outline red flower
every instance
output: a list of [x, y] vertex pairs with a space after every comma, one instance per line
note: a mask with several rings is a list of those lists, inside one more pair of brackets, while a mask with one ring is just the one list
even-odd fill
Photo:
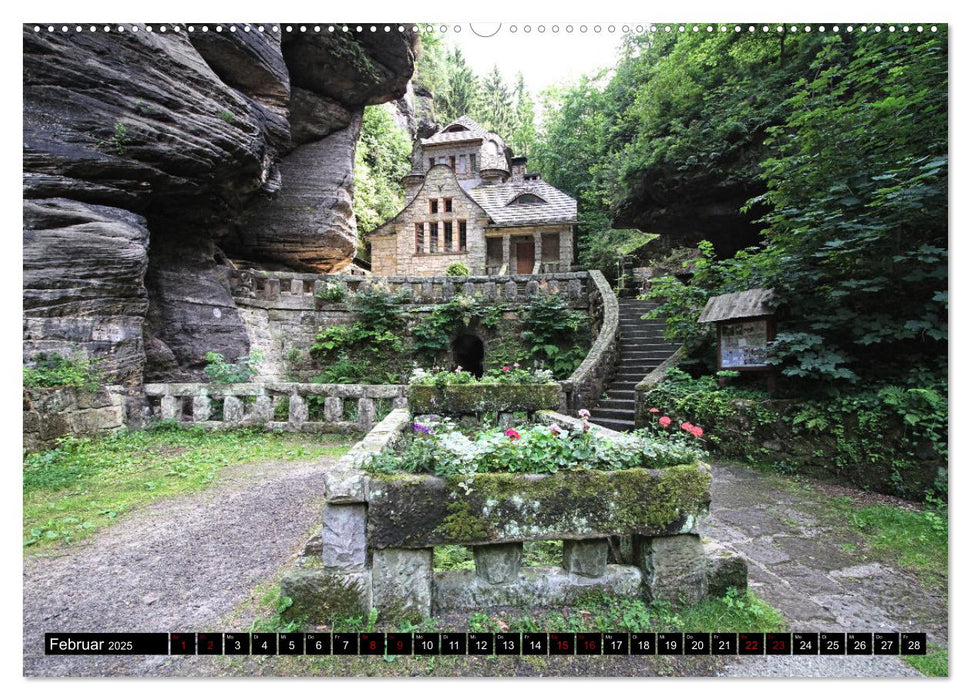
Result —
[[510, 370], [510, 367], [508, 366], [503, 366], [502, 371], [507, 372], [511, 371]]
[[683, 422], [680, 427], [682, 429], [690, 432], [694, 426], [689, 422]]
[[703, 429], [697, 426], [693, 426], [689, 431], [693, 436], [697, 438], [701, 438], [704, 433]]
[[517, 440], [522, 436], [515, 429], [509, 428], [505, 433], [506, 436], [510, 438], [510, 440]]
[[672, 419], [667, 416], [663, 416], [657, 420], [659, 424], [660, 424], [662, 428], [666, 428], [670, 426]]
[[660, 410], [658, 408], [654, 407], [649, 409], [649, 413], [655, 414], [660, 413]]

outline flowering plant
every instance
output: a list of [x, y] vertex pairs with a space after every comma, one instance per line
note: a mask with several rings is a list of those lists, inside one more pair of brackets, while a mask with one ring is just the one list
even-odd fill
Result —
[[431, 370], [416, 367], [412, 372], [409, 378], [409, 385], [430, 385], [439, 386], [459, 384], [514, 384], [551, 383], [555, 381], [551, 371], [539, 368], [528, 370], [520, 367], [518, 363], [511, 365], [505, 365], [500, 369], [493, 369], [486, 372], [478, 379], [460, 366], [451, 371], [436, 367]]

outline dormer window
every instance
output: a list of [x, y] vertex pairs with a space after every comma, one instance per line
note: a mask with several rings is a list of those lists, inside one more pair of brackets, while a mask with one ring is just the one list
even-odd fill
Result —
[[510, 206], [542, 204], [546, 204], [547, 202], [535, 194], [529, 193], [524, 193], [515, 198], [510, 204]]
[[463, 125], [459, 124], [453, 124], [444, 130], [444, 133], [452, 133], [465, 131], [469, 131], [469, 129]]

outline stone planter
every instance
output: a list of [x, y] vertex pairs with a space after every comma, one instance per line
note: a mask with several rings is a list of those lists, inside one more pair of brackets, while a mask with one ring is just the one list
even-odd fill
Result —
[[414, 414], [464, 415], [503, 412], [532, 412], [545, 409], [554, 409], [559, 406], [561, 390], [558, 383], [538, 384], [477, 384], [448, 385], [441, 387], [431, 385], [413, 385], [409, 387], [409, 405]]
[[[593, 589], [609, 595], [684, 603], [696, 602], [706, 595], [711, 580], [722, 590], [730, 584], [744, 590], [746, 570], [743, 560], [733, 569], [721, 555], [717, 562], [705, 553], [699, 532], [710, 501], [710, 474], [706, 464], [687, 464], [661, 469], [636, 469], [617, 471], [576, 470], [543, 475], [492, 473], [475, 475], [469, 493], [456, 480], [420, 475], [366, 475], [358, 469], [370, 439], [373, 451], [389, 448], [411, 426], [411, 414], [395, 410], [327, 476], [327, 501], [324, 508], [321, 553], [314, 570], [284, 577], [281, 589], [311, 621], [326, 619], [336, 601], [358, 606], [361, 612], [377, 607], [383, 618], [418, 618], [455, 610], [475, 610], [496, 606], [568, 606]], [[522, 567], [523, 542], [561, 539], [564, 544], [562, 566]], [[433, 547], [452, 544], [472, 547], [476, 571], [433, 571]], [[609, 538], [622, 537], [630, 546], [624, 563], [608, 563]]]

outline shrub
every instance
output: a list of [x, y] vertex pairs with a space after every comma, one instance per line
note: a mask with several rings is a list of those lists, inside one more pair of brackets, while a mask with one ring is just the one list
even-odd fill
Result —
[[240, 383], [249, 381], [259, 372], [254, 366], [265, 358], [261, 351], [253, 349], [249, 355], [234, 363], [228, 363], [221, 353], [209, 352], [204, 356], [207, 362], [205, 370], [207, 375], [213, 383]]
[[446, 276], [468, 276], [470, 273], [470, 269], [465, 263], [457, 262], [453, 262], [446, 267]]
[[315, 293], [315, 298], [319, 301], [324, 302], [337, 303], [343, 301], [347, 295], [347, 290], [343, 283], [335, 281], [326, 281]]
[[521, 313], [522, 337], [529, 349], [530, 356], [536, 361], [551, 369], [556, 377], [566, 379], [586, 357], [589, 344], [589, 317], [583, 312], [570, 309], [566, 301], [558, 296], [549, 294], [541, 294]]
[[89, 391], [97, 390], [99, 383], [99, 376], [95, 368], [95, 363], [79, 354], [70, 359], [63, 357], [56, 353], [40, 353], [23, 366], [23, 384], [25, 388], [72, 387], [82, 388]]

